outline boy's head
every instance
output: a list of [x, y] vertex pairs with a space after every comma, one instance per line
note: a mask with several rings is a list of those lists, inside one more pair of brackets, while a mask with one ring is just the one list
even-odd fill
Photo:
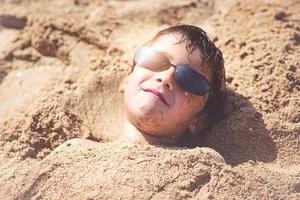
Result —
[[125, 79], [123, 87], [126, 116], [126, 122], [135, 127], [137, 131], [154, 136], [166, 138], [171, 137], [180, 137], [187, 131], [195, 133], [211, 125], [223, 115], [224, 107], [224, 93], [225, 85], [224, 81], [225, 75], [223, 60], [221, 51], [216, 47], [203, 30], [197, 27], [188, 25], [178, 25], [160, 31], [156, 36], [135, 53], [133, 70], [131, 74]]

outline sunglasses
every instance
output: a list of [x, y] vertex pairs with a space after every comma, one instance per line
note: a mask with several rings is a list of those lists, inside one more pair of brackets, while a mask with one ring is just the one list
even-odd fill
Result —
[[142, 47], [135, 52], [133, 60], [135, 66], [137, 64], [142, 67], [156, 72], [160, 72], [168, 69], [170, 66], [175, 67], [175, 74], [174, 78], [176, 83], [186, 91], [196, 95], [202, 96], [210, 90], [209, 81], [202, 75], [197, 72], [186, 65], [175, 65], [171, 64], [169, 60], [165, 55], [158, 51], [152, 49], [148, 47]]

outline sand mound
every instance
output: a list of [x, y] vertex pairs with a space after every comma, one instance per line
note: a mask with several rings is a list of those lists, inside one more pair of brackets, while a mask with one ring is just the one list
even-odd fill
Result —
[[[300, 60], [300, 26], [299, 1], [262, 1], [258, 3], [250, 1], [207, 1], [203, 0], [167, 1], [114, 1], [99, 0], [53, 1], [5, 1], [0, 1], [0, 166], [0, 196], [4, 199], [97, 199], [105, 198], [172, 199], [228, 199], [235, 198], [292, 199], [300, 198]], [[224, 53], [228, 90], [226, 118], [210, 130], [184, 142], [189, 147], [204, 146], [210, 148], [181, 148], [173, 149], [157, 147], [105, 142], [116, 137], [121, 127], [122, 113], [121, 96], [118, 92], [119, 83], [130, 70], [132, 52], [160, 29], [178, 23], [189, 23], [203, 27]], [[101, 144], [78, 144], [75, 139], [71, 145], [65, 141], [77, 137], [100, 141]]]
[[[241, 199], [258, 196], [262, 198], [275, 197], [285, 198], [292, 197], [293, 187], [299, 187], [292, 184], [295, 180], [290, 174], [280, 175], [261, 167], [249, 170], [253, 163], [234, 169], [225, 164], [223, 158], [214, 150], [207, 148], [196, 148], [192, 149], [155, 147], [146, 145], [135, 145], [117, 142], [111, 143], [82, 143], [77, 139], [73, 139], [60, 146], [44, 159], [29, 170], [21, 181], [16, 181], [12, 183], [18, 187], [12, 190], [10, 182], [4, 188], [7, 200], [12, 197], [18, 199], [117, 199], [121, 198], [128, 199], [167, 199], [184, 199], [195, 198], [200, 199], [223, 198], [227, 196], [235, 196]], [[275, 184], [266, 178], [281, 180]], [[267, 175], [261, 176], [262, 172]]]

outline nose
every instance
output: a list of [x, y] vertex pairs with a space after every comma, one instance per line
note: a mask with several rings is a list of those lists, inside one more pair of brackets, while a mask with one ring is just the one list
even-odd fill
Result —
[[175, 69], [176, 71], [175, 67], [172, 67], [168, 68], [168, 69], [158, 73], [156, 77], [156, 81], [162, 83], [164, 87], [166, 87], [171, 90], [175, 89], [174, 88], [174, 81]]

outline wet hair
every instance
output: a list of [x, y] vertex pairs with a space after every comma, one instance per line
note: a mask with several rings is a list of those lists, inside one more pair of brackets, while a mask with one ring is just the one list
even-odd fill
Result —
[[208, 67], [212, 70], [212, 74], [211, 89], [209, 93], [209, 97], [205, 106], [204, 109], [197, 114], [201, 119], [203, 124], [205, 128], [209, 128], [224, 117], [225, 97], [225, 74], [223, 54], [215, 45], [210, 39], [207, 35], [205, 31], [198, 27], [190, 25], [182, 24], [177, 25], [169, 27], [158, 32], [154, 37], [154, 38], [147, 42], [146, 45], [150, 45], [154, 42], [160, 37], [164, 35], [173, 34], [179, 34], [181, 37], [179, 41], [176, 44], [182, 43], [186, 45], [186, 50], [191, 54], [197, 47], [202, 54], [202, 62], [201, 66]]

